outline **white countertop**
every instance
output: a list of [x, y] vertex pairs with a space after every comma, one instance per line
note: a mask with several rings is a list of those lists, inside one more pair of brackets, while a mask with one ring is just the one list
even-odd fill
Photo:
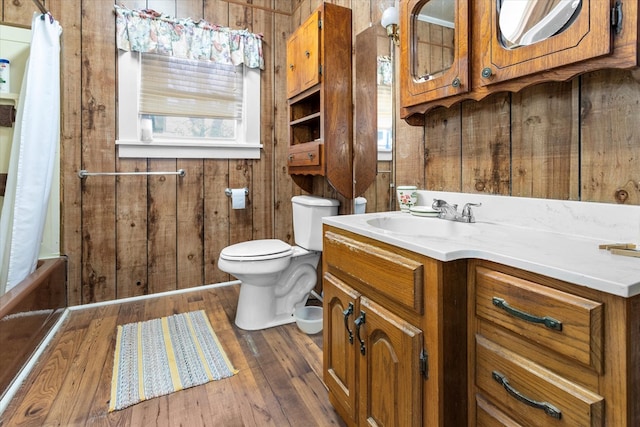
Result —
[[[355, 215], [345, 215], [323, 218], [324, 223], [428, 256], [441, 261], [448, 261], [467, 258], [483, 259], [519, 268], [619, 296], [628, 297], [640, 294], [640, 258], [616, 255], [597, 247], [604, 243], [634, 243], [640, 247], [640, 206], [630, 206], [593, 203], [441, 192], [419, 191], [418, 205], [430, 206], [434, 197], [459, 205], [459, 212], [465, 202], [482, 203], [482, 207], [474, 208], [476, 222], [472, 224], [457, 223], [437, 218], [415, 216], [397, 211]], [[387, 224], [407, 224], [406, 230], [395, 232], [371, 225], [377, 221]]]

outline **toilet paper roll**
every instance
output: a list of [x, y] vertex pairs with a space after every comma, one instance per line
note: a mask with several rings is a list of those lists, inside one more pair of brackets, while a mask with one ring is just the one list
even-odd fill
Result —
[[234, 209], [244, 209], [245, 207], [245, 197], [246, 197], [244, 188], [239, 188], [241, 189], [231, 189], [232, 207]]

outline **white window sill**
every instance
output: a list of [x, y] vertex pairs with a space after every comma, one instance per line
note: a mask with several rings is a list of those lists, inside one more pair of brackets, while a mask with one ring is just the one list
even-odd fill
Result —
[[385, 151], [379, 150], [378, 153], [377, 160], [380, 161], [392, 161], [392, 152], [390, 151]]
[[159, 141], [152, 141], [148, 142], [138, 141], [117, 140], [118, 152], [119, 157], [124, 158], [199, 158], [222, 159], [260, 159], [262, 144], [225, 143], [202, 143]]

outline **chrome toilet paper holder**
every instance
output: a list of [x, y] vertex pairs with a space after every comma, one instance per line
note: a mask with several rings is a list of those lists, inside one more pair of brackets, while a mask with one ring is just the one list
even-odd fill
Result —
[[[231, 197], [232, 195], [232, 189], [230, 188], [226, 188], [224, 191], [226, 195], [226, 196]], [[249, 194], [249, 189], [246, 187], [244, 187], [245, 196]]]

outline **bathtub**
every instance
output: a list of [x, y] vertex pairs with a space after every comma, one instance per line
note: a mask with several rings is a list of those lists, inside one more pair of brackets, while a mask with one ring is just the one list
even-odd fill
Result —
[[39, 261], [36, 270], [23, 281], [0, 297], [0, 399], [2, 397], [25, 364], [39, 347], [42, 341], [62, 314], [67, 304], [66, 299], [66, 276], [67, 262], [65, 257]]

